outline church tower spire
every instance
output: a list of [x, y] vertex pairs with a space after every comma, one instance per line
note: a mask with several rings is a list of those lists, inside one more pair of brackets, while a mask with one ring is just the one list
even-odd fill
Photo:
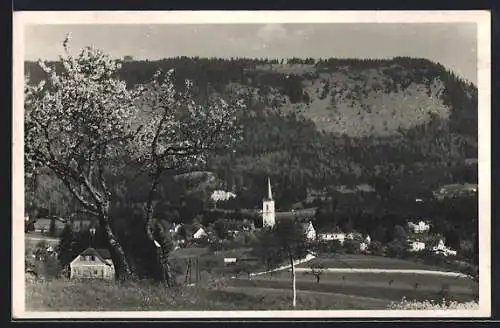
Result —
[[272, 196], [272, 192], [271, 187], [270, 179], [268, 176], [268, 200], [273, 200]]
[[272, 197], [272, 193], [270, 180], [268, 176], [268, 193], [267, 197], [263, 199], [263, 227], [273, 227], [275, 224], [275, 203]]

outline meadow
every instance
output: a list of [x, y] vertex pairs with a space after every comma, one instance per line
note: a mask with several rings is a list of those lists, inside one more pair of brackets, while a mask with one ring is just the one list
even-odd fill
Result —
[[[429, 300], [440, 300], [444, 297], [451, 300], [464, 302], [473, 300], [476, 286], [473, 282], [467, 279], [441, 276], [429, 276], [418, 274], [384, 273], [334, 273], [326, 272], [322, 274], [318, 284], [314, 276], [306, 272], [297, 272], [296, 279], [296, 284], [299, 295], [302, 291], [328, 293], [339, 295], [353, 296], [381, 300], [388, 304], [392, 301], [399, 301], [404, 298], [420, 301]], [[229, 282], [233, 286], [245, 287], [246, 289], [259, 288], [286, 290], [291, 290], [291, 276], [287, 270], [270, 274], [255, 276], [249, 278], [242, 276]]]
[[[119, 284], [114, 282], [98, 281], [75, 281], [54, 280], [29, 282], [26, 285], [26, 311], [166, 311], [189, 310], [282, 310], [291, 309], [291, 293], [289, 289], [252, 288], [220, 285], [216, 286], [186, 286], [168, 289], [154, 284], [142, 283]], [[388, 307], [388, 302], [384, 300], [326, 292], [306, 291], [299, 294], [297, 300], [297, 309], [308, 310], [331, 309], [358, 309], [362, 308], [381, 309]]]
[[[190, 286], [183, 285], [173, 288], [165, 288], [160, 285], [147, 282], [133, 283], [124, 283], [101, 281], [73, 281], [54, 279], [28, 281], [26, 287], [26, 307], [28, 311], [146, 311], [173, 310], [282, 310], [291, 309], [291, 274], [289, 269], [260, 275], [250, 276], [242, 273], [236, 277], [231, 273], [209, 273], [202, 268], [199, 280]], [[346, 310], [350, 309], [367, 310], [385, 309], [392, 307], [403, 299], [413, 302], [409, 306], [415, 307], [422, 306], [419, 302], [448, 300], [463, 303], [472, 302], [477, 295], [477, 284], [468, 278], [458, 277], [404, 273], [360, 273], [356, 272], [342, 273], [323, 271], [318, 282], [305, 263], [300, 265], [296, 274], [297, 284], [297, 309], [308, 310]], [[424, 268], [407, 261], [375, 257], [351, 256], [345, 255], [343, 259], [361, 267], [394, 268]], [[195, 254], [206, 254], [201, 249], [189, 251], [189, 255]], [[180, 274], [178, 282], [182, 284], [183, 278]], [[335, 258], [327, 267], [333, 267]], [[320, 259], [324, 265], [326, 259]]]

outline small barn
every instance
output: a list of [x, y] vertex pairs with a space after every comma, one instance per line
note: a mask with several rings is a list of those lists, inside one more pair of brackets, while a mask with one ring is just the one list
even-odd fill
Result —
[[87, 248], [74, 259], [70, 264], [70, 279], [101, 279], [112, 280], [115, 276], [115, 270], [109, 251], [106, 249], [101, 249]]

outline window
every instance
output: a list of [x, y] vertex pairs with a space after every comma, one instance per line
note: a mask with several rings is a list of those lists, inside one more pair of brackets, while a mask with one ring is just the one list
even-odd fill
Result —
[[90, 257], [90, 261], [95, 261], [95, 256], [93, 255], [91, 256]]
[[98, 270], [94, 270], [94, 275], [98, 275]]

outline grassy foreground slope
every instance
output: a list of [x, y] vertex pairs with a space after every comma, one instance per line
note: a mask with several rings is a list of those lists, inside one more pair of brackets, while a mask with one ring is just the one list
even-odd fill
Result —
[[[117, 285], [116, 283], [99, 281], [85, 282], [55, 280], [51, 281], [26, 283], [26, 311], [166, 311], [189, 310], [216, 310], [220, 311], [241, 310], [291, 310], [291, 293], [290, 289], [254, 288], [219, 286], [214, 288], [197, 286], [171, 289], [164, 289], [154, 285], [142, 284]], [[385, 300], [345, 295], [337, 295], [327, 292], [308, 291], [298, 294], [298, 309], [308, 310], [330, 309], [334, 310], [359, 309], [379, 309], [386, 308], [390, 302]]]

